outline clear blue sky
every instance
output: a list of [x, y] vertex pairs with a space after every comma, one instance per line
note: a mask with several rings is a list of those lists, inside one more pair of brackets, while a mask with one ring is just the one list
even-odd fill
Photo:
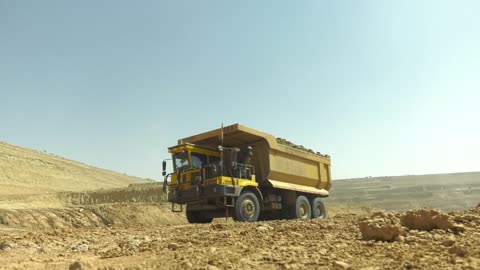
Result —
[[137, 176], [161, 179], [161, 159], [168, 157], [167, 147], [176, 144], [176, 139], [219, 127], [222, 121], [227, 125], [238, 122], [331, 155], [333, 178], [475, 171], [480, 170], [480, 28], [480, 1], [149, 1], [0, 1], [0, 140], [57, 154], [89, 164]]

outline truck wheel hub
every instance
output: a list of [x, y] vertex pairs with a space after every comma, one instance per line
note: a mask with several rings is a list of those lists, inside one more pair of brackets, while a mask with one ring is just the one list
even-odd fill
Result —
[[299, 210], [299, 215], [301, 219], [305, 219], [307, 218], [308, 208], [306, 204], [301, 204]]
[[242, 204], [241, 209], [242, 215], [247, 218], [251, 218], [254, 216], [255, 212], [255, 206], [252, 200], [248, 199], [246, 199]]

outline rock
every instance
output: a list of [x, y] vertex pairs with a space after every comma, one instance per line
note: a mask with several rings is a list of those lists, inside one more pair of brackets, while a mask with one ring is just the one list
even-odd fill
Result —
[[448, 250], [450, 254], [454, 254], [461, 257], [465, 257], [468, 253], [468, 251], [462, 246], [453, 246]]
[[433, 209], [421, 209], [419, 210], [412, 210], [407, 212], [400, 217], [401, 224], [406, 227], [412, 230], [431, 231], [435, 229], [439, 229], [446, 230], [452, 229], [454, 225], [450, 217], [450, 216], [439, 210]]
[[209, 270], [219, 270], [219, 268], [213, 265], [207, 265], [206, 269]]
[[400, 235], [403, 234], [404, 230], [402, 226], [401, 226], [397, 217], [391, 213], [385, 212], [375, 212], [372, 216], [365, 218], [359, 220], [359, 228], [362, 235], [363, 240], [390, 241], [398, 240]]
[[39, 246], [38, 248], [38, 252], [42, 253], [46, 253], [50, 252], [50, 248], [49, 248], [45, 246]]
[[169, 243], [167, 247], [168, 249], [173, 250], [177, 250], [179, 247], [179, 245], [175, 243]]
[[307, 152], [308, 153], [315, 154], [321, 156], [323, 155], [319, 152], [316, 152], [311, 149], [308, 149], [302, 145], [297, 145], [285, 139], [281, 138], [276, 138], [277, 143], [290, 147], [303, 151]]
[[83, 270], [92, 269], [92, 265], [89, 263], [84, 261], [78, 260], [69, 265], [69, 270]]
[[401, 242], [405, 242], [405, 237], [401, 235], [400, 235], [394, 239], [394, 241]]
[[80, 252], [87, 252], [89, 250], [89, 246], [86, 244], [81, 244], [77, 246], [74, 249], [75, 251]]
[[449, 260], [448, 259], [449, 263], [454, 264], [458, 263], [457, 262], [457, 257], [454, 255], [450, 255]]
[[3, 243], [0, 243], [0, 250], [10, 250], [14, 247], [10, 244], [5, 242], [1, 242]]
[[415, 236], [411, 235], [408, 235], [408, 236], [404, 238], [404, 242], [408, 244], [414, 243], [420, 240]]
[[346, 243], [339, 243], [341, 244], [336, 244], [333, 246], [337, 249], [341, 249], [346, 248], [350, 245]]
[[133, 237], [133, 240], [138, 240], [143, 243], [144, 242], [150, 242], [151, 240], [152, 239], [148, 236], [137, 236]]
[[452, 228], [451, 228], [454, 233], [456, 233], [456, 234], [465, 232], [465, 226], [462, 224], [455, 224], [455, 226], [454, 224]]
[[226, 224], [217, 223], [215, 224], [211, 224], [211, 228], [214, 229], [225, 229], [227, 227]]
[[184, 264], [186, 268], [193, 268], [193, 264], [191, 262], [187, 261], [184, 263]]
[[352, 269], [348, 263], [341, 261], [334, 261], [333, 264], [334, 268], [339, 269], [346, 269], [344, 270]]
[[413, 269], [414, 268], [413, 264], [409, 262], [405, 262], [403, 266], [403, 268], [407, 270], [408, 269]]
[[295, 236], [299, 238], [303, 238], [303, 235], [297, 232], [291, 232], [291, 235]]
[[103, 248], [99, 251], [102, 254], [109, 253], [117, 251], [120, 251], [121, 249], [116, 243], [112, 243], [108, 245]]
[[322, 255], [327, 255], [328, 253], [327, 249], [323, 248], [322, 248], [318, 250], [318, 253]]
[[263, 226], [259, 226], [255, 229], [258, 231], [269, 231], [271, 228], [269, 226], [265, 226], [261, 225]]
[[143, 242], [142, 240], [135, 238], [128, 241], [128, 248], [131, 249], [136, 250], [140, 247]]
[[70, 270], [80, 270], [85, 269], [81, 266], [83, 265], [78, 261], [73, 262], [75, 263], [70, 264], [69, 269]]

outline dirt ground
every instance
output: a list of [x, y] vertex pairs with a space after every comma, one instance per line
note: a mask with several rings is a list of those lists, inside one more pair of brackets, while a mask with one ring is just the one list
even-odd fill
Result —
[[[434, 215], [442, 216], [451, 222], [451, 227], [412, 229], [413, 224], [401, 225], [401, 233], [392, 241], [363, 240], [359, 224], [366, 224], [385, 229], [385, 220], [389, 220], [388, 213], [382, 212], [378, 214], [367, 208], [332, 209], [333, 216], [325, 220], [298, 220], [259, 222], [246, 224], [220, 220], [212, 224], [183, 224], [171, 225], [161, 224], [153, 225], [155, 221], [140, 223], [133, 215], [130, 223], [112, 223], [108, 225], [99, 223], [94, 226], [59, 226], [46, 229], [3, 229], [0, 235], [0, 269], [210, 269], [424, 269], [480, 269], [480, 208], [447, 214], [434, 211]], [[433, 218], [414, 212], [408, 218], [417, 218], [416, 223], [428, 224]], [[148, 215], [149, 211], [144, 211], [142, 215]], [[391, 217], [402, 215], [391, 213]]]

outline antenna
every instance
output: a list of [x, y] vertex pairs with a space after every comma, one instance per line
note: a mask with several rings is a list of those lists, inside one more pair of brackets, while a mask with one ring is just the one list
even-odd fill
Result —
[[223, 122], [222, 120], [220, 136], [221, 144], [221, 149], [219, 146], [220, 154], [220, 160], [221, 172], [221, 176], [225, 175], [223, 173], [224, 156], [223, 158], [224, 139], [224, 129]]

